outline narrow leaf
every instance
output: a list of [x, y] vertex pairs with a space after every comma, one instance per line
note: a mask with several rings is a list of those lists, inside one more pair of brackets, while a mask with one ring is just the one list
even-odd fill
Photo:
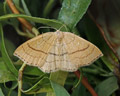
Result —
[[52, 88], [53, 88], [56, 96], [70, 96], [70, 95], [66, 90], [65, 88], [58, 84], [52, 81], [51, 82]]
[[119, 88], [118, 84], [117, 83], [117, 79], [114, 75], [113, 77], [111, 77], [105, 80], [99, 84], [96, 88], [96, 90], [98, 94], [98, 96], [109, 96]]
[[55, 4], [56, 3], [58, 3], [54, 0], [49, 0], [46, 6], [45, 7], [43, 14], [44, 18], [45, 17], [49, 16], [49, 14], [51, 11]]
[[0, 96], [5, 96], [2, 91], [0, 87]]
[[[31, 14], [25, 2], [25, 0], [21, 0], [21, 2], [23, 6], [24, 10], [27, 15], [31, 16]], [[36, 24], [34, 22], [30, 22], [34, 25]]]
[[[33, 22], [45, 24], [52, 27], [59, 29], [63, 24], [61, 24], [63, 23], [57, 20], [51, 19], [49, 19], [41, 18], [29, 16], [25, 15], [22, 15], [18, 14], [20, 15], [16, 14], [8, 14], [10, 15], [5, 15], [0, 17], [0, 21], [3, 21], [8, 19], [13, 18], [19, 17], [24, 18], [30, 21], [34, 21]], [[64, 27], [65, 26], [63, 26], [63, 27]]]
[[51, 73], [50, 77], [50, 81], [51, 80], [63, 86], [64, 86], [64, 84], [66, 80], [68, 73], [69, 72], [59, 71], [57, 72], [55, 72]]
[[[0, 61], [0, 83], [4, 83], [9, 81], [13, 81], [16, 80], [15, 76], [12, 74], [11, 73], [8, 69], [3, 61]], [[0, 96], [1, 96], [1, 95], [0, 94]]]
[[31, 16], [31, 13], [30, 13], [24, 0], [21, 0], [21, 2], [23, 6], [24, 10], [27, 15]]
[[28, 75], [41, 76], [44, 74], [41, 70], [36, 67], [31, 66], [27, 66], [24, 71], [24, 73]]
[[0, 42], [1, 40], [0, 44], [1, 48], [2, 57], [5, 63], [8, 68], [8, 69], [11, 73], [12, 74], [17, 78], [18, 72], [14, 65], [13, 64], [7, 52], [5, 45], [3, 33], [2, 26], [0, 23], [0, 36], [1, 39]]
[[62, 4], [62, 6], [61, 10], [59, 14], [59, 20], [62, 21], [67, 25], [69, 25], [67, 26], [71, 29], [73, 29], [82, 17], [86, 12], [89, 5], [90, 5], [91, 1], [92, 0], [64, 0]]
[[4, 14], [3, 3], [0, 3], [0, 16]]

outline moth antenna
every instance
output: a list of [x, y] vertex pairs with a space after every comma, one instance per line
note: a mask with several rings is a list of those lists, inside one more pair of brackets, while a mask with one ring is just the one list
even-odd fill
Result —
[[61, 30], [64, 26], [66, 30], [67, 33], [68, 29], [64, 23], [58, 30]]

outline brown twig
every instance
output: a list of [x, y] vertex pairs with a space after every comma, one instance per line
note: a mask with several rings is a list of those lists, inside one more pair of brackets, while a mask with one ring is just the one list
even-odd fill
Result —
[[[32, 29], [33, 27], [29, 22], [22, 18], [18, 18], [19, 21], [31, 32], [32, 32]], [[10, 8], [14, 14], [20, 14], [16, 7], [12, 1], [13, 0], [6, 0]]]
[[[86, 78], [84, 77], [83, 76], [81, 81], [83, 85], [87, 88], [92, 95], [93, 96], [98, 96], [94, 89], [92, 87], [88, 82]], [[80, 78], [80, 73], [81, 72], [78, 71], [74, 72], [77, 77]]]
[[116, 57], [117, 57], [119, 62], [120, 62], [120, 58], [116, 51], [115, 49], [114, 51], [114, 49], [109, 41], [106, 36], [104, 32], [104, 31], [100, 25], [100, 23], [99, 25], [89, 11], [89, 14], [90, 18], [91, 18], [98, 28], [100, 30], [101, 34], [109, 47], [113, 52]]

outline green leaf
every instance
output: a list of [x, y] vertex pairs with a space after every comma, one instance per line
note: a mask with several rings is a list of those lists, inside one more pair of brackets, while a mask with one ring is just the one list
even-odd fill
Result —
[[[21, 2], [23, 6], [26, 16], [27, 15], [31, 16], [31, 14], [25, 2], [25, 0], [21, 0]], [[29, 22], [34, 25], [36, 24], [33, 22]]]
[[44, 18], [45, 17], [49, 16], [49, 14], [57, 1], [53, 0], [49, 0], [46, 6], [45, 7], [43, 14]]
[[40, 76], [44, 74], [41, 70], [36, 67], [30, 66], [26, 66], [25, 70], [24, 71], [25, 74], [29, 75]]
[[[63, 25], [62, 22], [58, 21], [59, 20], [49, 19], [41, 18], [29, 16], [25, 15], [22, 15], [18, 14], [20, 15], [16, 14], [8, 14], [10, 15], [5, 15], [0, 17], [0, 21], [3, 21], [8, 19], [13, 18], [19, 17], [24, 18], [30, 21], [36, 22], [37, 23], [41, 23], [52, 27], [55, 28], [59, 29], [59, 28]], [[63, 26], [64, 30], [66, 29], [64, 27], [66, 26]]]
[[[6, 66], [4, 62], [0, 61], [0, 83], [4, 83], [10, 81], [15, 81], [16, 79], [14, 75], [12, 74], [11, 73]], [[1, 95], [0, 94], [0, 96], [1, 96]]]
[[70, 96], [70, 95], [66, 90], [65, 88], [58, 84], [52, 81], [51, 82], [52, 88], [53, 88], [56, 96]]
[[20, 6], [20, 0], [13, 0], [14, 4], [18, 6]]
[[[56, 71], [58, 72], [54, 72], [50, 74], [50, 80], [54, 82], [55, 82], [61, 86], [62, 85], [63, 87], [67, 78], [68, 72], [60, 71]], [[55, 92], [50, 92], [46, 94], [48, 95], [46, 96], [55, 96]]]
[[110, 60], [108, 59], [106, 58], [108, 57], [103, 56], [105, 57], [100, 58], [104, 61], [105, 65], [107, 65], [107, 66], [113, 73], [114, 69], [114, 66]]
[[31, 13], [30, 13], [24, 0], [21, 0], [21, 2], [23, 6], [24, 10], [27, 15], [31, 16]]
[[96, 90], [98, 94], [98, 96], [109, 96], [119, 88], [118, 84], [117, 83], [117, 79], [114, 75], [113, 77], [111, 77], [105, 80], [99, 84], [96, 88]]
[[3, 92], [2, 91], [0, 87], [0, 96], [4, 96]]
[[62, 4], [62, 6], [61, 10], [59, 14], [59, 20], [63, 22], [71, 29], [73, 29], [82, 17], [86, 12], [89, 5], [90, 5], [91, 1], [92, 0], [64, 0]]
[[45, 77], [40, 80], [33, 86], [27, 90], [23, 91], [23, 93], [30, 94], [41, 93], [48, 92], [52, 92], [53, 91], [51, 86], [50, 81], [48, 78]]
[[0, 3], [0, 16], [4, 14], [3, 3]]
[[9, 57], [13, 57], [13, 53], [15, 49], [15, 45], [9, 40], [5, 38], [4, 40], [5, 42], [6, 49], [8, 53]]
[[11, 73], [12, 74], [16, 77], [17, 80], [18, 73], [17, 69], [16, 69], [11, 60], [7, 52], [5, 45], [3, 33], [2, 26], [0, 23], [0, 35], [1, 41], [0, 39], [1, 42], [0, 43], [1, 49], [2, 57], [5, 63], [8, 68], [8, 69]]
[[0, 62], [3, 61], [2, 57], [0, 57]]
[[68, 73], [69, 72], [60, 71], [55, 72], [51, 73], [50, 77], [50, 81], [51, 80], [63, 86], [64, 86], [64, 84], [66, 80]]
[[79, 94], [82, 96], [89, 96], [88, 93], [88, 92], [84, 86], [83, 84], [82, 86], [81, 82], [78, 87], [74, 89], [71, 95], [72, 96], [79, 96]]

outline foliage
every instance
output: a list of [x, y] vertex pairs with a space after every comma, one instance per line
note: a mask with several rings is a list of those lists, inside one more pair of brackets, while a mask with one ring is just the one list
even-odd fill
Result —
[[[16, 7], [20, 14], [13, 14], [9, 6], [11, 6], [5, 1], [0, 1], [0, 96], [16, 96], [18, 93], [17, 88], [18, 90], [18, 72], [23, 62], [19, 60], [15, 57], [13, 55], [14, 50], [21, 44], [30, 38], [34, 37], [34, 34], [43, 33], [54, 30], [45, 28], [45, 29], [39, 28], [42, 26], [49, 26], [58, 29], [62, 26], [61, 31], [67, 31], [72, 32], [88, 40], [93, 43], [101, 49], [104, 55], [103, 57], [98, 60], [88, 67], [84, 67], [79, 69], [82, 75], [85, 76], [90, 84], [94, 89], [99, 96], [118, 96], [120, 92], [117, 92], [119, 89], [118, 81], [120, 80], [119, 69], [119, 55], [116, 54], [120, 54], [120, 50], [119, 46], [120, 46], [119, 40], [120, 34], [118, 31], [120, 30], [118, 26], [120, 22], [119, 21], [120, 19], [118, 18], [120, 13], [118, 10], [119, 9], [120, 1], [118, 0], [113, 1], [111, 0], [92, 0], [94, 1], [88, 0], [13, 0]], [[23, 87], [22, 96], [91, 96], [91, 95], [81, 81], [79, 82], [78, 78], [76, 77], [74, 73], [69, 73], [61, 71], [49, 74], [44, 73], [37, 68], [28, 66], [24, 70], [23, 83]], [[23, 24], [18, 21], [18, 17], [24, 18], [29, 21], [32, 25], [32, 31], [26, 29]], [[111, 46], [109, 45], [108, 41], [112, 42]], [[104, 35], [101, 35], [102, 31], [104, 31]], [[103, 7], [103, 6], [105, 6], [105, 11]], [[117, 49], [117, 53], [115, 52]], [[77, 85], [77, 87], [73, 87]]]

